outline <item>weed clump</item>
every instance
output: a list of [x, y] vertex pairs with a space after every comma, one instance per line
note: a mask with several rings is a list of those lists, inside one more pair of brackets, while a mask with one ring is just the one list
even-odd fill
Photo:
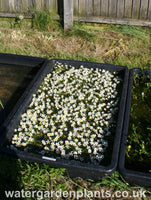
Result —
[[58, 26], [59, 28], [59, 23], [55, 20], [52, 19], [52, 14], [51, 14], [47, 12], [40, 11], [36, 11], [34, 14], [33, 22], [34, 28], [38, 29], [40, 31], [49, 31], [47, 30], [53, 31], [57, 29]]

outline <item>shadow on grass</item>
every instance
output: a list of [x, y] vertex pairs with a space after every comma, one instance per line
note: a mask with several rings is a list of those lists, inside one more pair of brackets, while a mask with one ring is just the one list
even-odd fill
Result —
[[18, 159], [11, 156], [9, 156], [5, 154], [0, 153], [0, 198], [4, 200], [7, 199], [16, 199], [16, 198], [7, 198], [5, 192], [6, 191], [21, 191], [22, 188], [23, 190], [23, 185], [21, 183], [20, 165], [20, 163]]

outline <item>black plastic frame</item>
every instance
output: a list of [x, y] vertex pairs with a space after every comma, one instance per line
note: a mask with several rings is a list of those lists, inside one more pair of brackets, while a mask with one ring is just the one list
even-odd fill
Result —
[[[48, 60], [43, 58], [37, 57], [26, 56], [22, 55], [10, 54], [0, 53], [0, 64], [4, 64], [11, 65], [12, 67], [17, 65], [21, 66], [30, 67], [34, 68], [37, 67], [39, 68], [36, 74], [35, 73], [35, 77], [27, 87], [23, 93], [20, 98], [14, 106], [12, 110], [8, 116], [3, 123], [0, 123], [0, 136], [1, 134], [1, 133], [4, 128], [5, 126], [6, 128], [10, 120], [16, 112], [18, 108], [19, 108], [22, 103], [24, 98], [27, 96], [29, 89], [33, 84], [35, 81], [35, 79], [39, 77], [39, 74], [41, 74], [45, 66], [48, 61]], [[5, 111], [5, 108], [4, 109]]]
[[10, 54], [0, 53], [0, 63], [6, 64], [19, 65], [34, 67], [40, 64], [42, 64], [48, 59], [38, 57], [26, 56], [22, 55]]
[[[135, 68], [130, 70], [129, 79], [128, 90], [127, 95], [127, 99], [126, 103], [124, 120], [122, 137], [120, 150], [119, 161], [119, 170], [125, 179], [130, 183], [134, 185], [139, 185], [149, 187], [151, 187], [151, 174], [138, 171], [130, 170], [125, 168], [125, 155], [127, 143], [128, 130], [130, 117], [131, 101], [132, 92], [133, 84], [133, 77], [134, 73], [140, 75], [141, 77], [142, 73], [141, 69], [137, 68]], [[147, 69], [143, 71], [146, 75], [150, 73], [151, 75], [151, 71]]]
[[[115, 171], [117, 166], [119, 151], [120, 146], [120, 142], [122, 130], [124, 115], [126, 99], [127, 92], [128, 78], [129, 71], [127, 67], [114, 65], [97, 63], [77, 61], [65, 60], [58, 59], [54, 59], [49, 61], [44, 70], [35, 81], [34, 84], [26, 94], [26, 98], [22, 102], [14, 116], [11, 118], [10, 122], [4, 131], [2, 138], [1, 137], [2, 142], [0, 147], [0, 151], [3, 152], [15, 155], [20, 158], [31, 161], [48, 164], [52, 167], [58, 167], [66, 168], [71, 177], [75, 177], [80, 176], [84, 178], [89, 178], [98, 179], [105, 175], [109, 175]], [[106, 166], [95, 166], [91, 164], [81, 163], [77, 161], [60, 159], [43, 158], [43, 156], [31, 153], [23, 152], [16, 150], [11, 150], [5, 147], [4, 146], [5, 142], [9, 140], [10, 141], [13, 134], [15, 128], [19, 122], [21, 114], [26, 110], [32, 99], [32, 96], [36, 91], [39, 87], [45, 76], [51, 71], [53, 67], [56, 62], [64, 63], [68, 65], [71, 65], [75, 67], [79, 67], [82, 65], [88, 68], [100, 68], [108, 70], [112, 72], [115, 71], [122, 71], [124, 77], [122, 91], [120, 101], [119, 110], [115, 135], [112, 157], [110, 165]]]

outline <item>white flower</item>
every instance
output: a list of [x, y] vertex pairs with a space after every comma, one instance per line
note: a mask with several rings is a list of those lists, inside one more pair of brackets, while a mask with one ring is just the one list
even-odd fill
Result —
[[[38, 145], [44, 149], [38, 152], [42, 154], [49, 153], [51, 151], [60, 155], [62, 158], [69, 159], [70, 157], [75, 159], [84, 160], [83, 151], [86, 150], [90, 160], [94, 164], [98, 164], [103, 158], [103, 154], [109, 143], [103, 138], [111, 133], [110, 130], [113, 120], [112, 118], [118, 108], [117, 105], [119, 101], [118, 94], [116, 90], [117, 86], [121, 81], [110, 72], [103, 69], [88, 69], [82, 66], [78, 70], [74, 67], [57, 63], [54, 70], [45, 77], [43, 83], [34, 95], [29, 107], [25, 113], [21, 117], [20, 123], [17, 129], [15, 129], [15, 133], [12, 139], [12, 144], [17, 147], [23, 146], [28, 148], [28, 145], [34, 143], [36, 137], [42, 138]], [[47, 38], [42, 35], [43, 40]]]
[[23, 15], [19, 15], [19, 19], [22, 20], [24, 19], [24, 16]]

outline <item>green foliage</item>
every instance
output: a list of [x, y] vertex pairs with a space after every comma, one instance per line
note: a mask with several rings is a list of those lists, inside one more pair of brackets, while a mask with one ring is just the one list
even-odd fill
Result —
[[40, 191], [38, 190], [44, 191], [44, 190], [48, 191], [52, 190], [56, 191], [60, 189], [65, 190], [68, 188], [64, 182], [64, 179], [62, 178], [65, 172], [65, 169], [61, 168], [55, 169], [50, 167], [50, 166], [43, 164], [34, 163], [23, 161], [22, 161], [11, 156], [6, 155], [4, 154], [0, 154], [0, 164], [1, 162], [0, 169], [0, 175], [1, 179], [0, 180], [0, 190], [1, 198], [3, 199], [7, 198], [5, 196], [5, 190], [11, 190], [9, 191], [16, 190], [21, 190], [21, 189], [34, 191], [35, 190]]
[[[113, 192], [116, 193], [118, 191], [127, 191], [131, 192], [133, 190], [138, 190], [136, 191], [140, 190], [145, 191], [146, 196], [147, 195], [151, 195], [151, 192], [147, 190], [143, 187], [137, 186], [133, 186], [129, 185], [118, 171], [115, 171], [111, 176], [107, 176], [103, 178], [99, 181], [98, 182], [94, 182], [94, 187], [101, 186], [101, 187], [104, 186], [109, 186], [107, 187], [112, 188]], [[93, 182], [92, 179], [91, 181]]]
[[35, 28], [39, 30], [40, 31], [48, 31], [48, 30], [52, 32], [57, 29], [60, 28], [61, 28], [59, 22], [56, 21], [52, 19], [52, 15], [50, 13], [42, 11], [35, 11], [34, 14], [33, 23]]
[[146, 77], [145, 73], [141, 77], [137, 75], [134, 76], [134, 84], [132, 94], [132, 103], [130, 117], [130, 122], [128, 140], [128, 145], [127, 150], [126, 152], [128, 165], [131, 165], [135, 159], [135, 164], [133, 164], [133, 167], [139, 170], [149, 172], [151, 168], [151, 123], [150, 125], [151, 117], [151, 100], [150, 102], [151, 96], [151, 78], [150, 76]]
[[[15, 20], [10, 18], [7, 22], [4, 18], [0, 20], [0, 31], [4, 34], [0, 34], [0, 52], [5, 53], [21, 54], [30, 56], [47, 57], [48, 59], [57, 58], [86, 61], [99, 62], [104, 62], [112, 64], [118, 64], [126, 66], [130, 68], [137, 67], [144, 67], [151, 68], [150, 46], [151, 46], [149, 37], [151, 30], [151, 28], [120, 25], [102, 25], [101, 23], [99, 30], [94, 31], [94, 29], [86, 28], [85, 25], [75, 24], [72, 30], [64, 34], [61, 27], [60, 29], [60, 23], [50, 18], [49, 24], [46, 23], [43, 30], [43, 24], [44, 17], [34, 24], [35, 28], [50, 36], [52, 34], [56, 42], [53, 47], [53, 42], [44, 43], [42, 40], [41, 43], [37, 42], [37, 37], [39, 36], [39, 32], [35, 29], [31, 29], [31, 20], [24, 19], [21, 23], [21, 29], [25, 32], [26, 36], [24, 40], [18, 41], [10, 40], [10, 36], [12, 31], [9, 27], [9, 21], [12, 21], [12, 27]], [[38, 188], [39, 191], [42, 188], [66, 188], [67, 186], [74, 190], [76, 186], [80, 188], [85, 184], [86, 188], [88, 188], [89, 182], [85, 182], [82, 179], [79, 185], [75, 184], [68, 178], [61, 178], [60, 171], [61, 169], [56, 170], [48, 166], [35, 164], [28, 162], [22, 162], [18, 159], [0, 154], [0, 193], [1, 199], [6, 199], [3, 196], [5, 190], [19, 190], [25, 187], [26, 189], [31, 188]], [[113, 187], [117, 188], [120, 187], [122, 179], [119, 174], [119, 181], [117, 175], [112, 175], [112, 179], [111, 177], [104, 181], [104, 185], [98, 182], [96, 187], [103, 186]], [[64, 40], [64, 36], [73, 42], [72, 46], [77, 45], [72, 40], [78, 40], [78, 44], [81, 43], [80, 48], [73, 52], [67, 44], [59, 45], [59, 51], [56, 47], [59, 42]], [[113, 47], [119, 47], [115, 57], [109, 56], [108, 58], [104, 58], [104, 54]], [[124, 42], [120, 43], [118, 42], [113, 45], [112, 38], [118, 41], [122, 38]], [[97, 54], [96, 46], [100, 47], [101, 54]], [[123, 188], [131, 187], [124, 181], [125, 185], [121, 184]], [[68, 48], [68, 52], [64, 52], [64, 48]], [[140, 110], [138, 114], [142, 112], [142, 109], [139, 105]], [[17, 24], [13, 28], [20, 28]], [[95, 47], [91, 49], [90, 43]], [[43, 180], [38, 180], [38, 173], [39, 177]], [[82, 47], [83, 43], [85, 45], [83, 50]], [[136, 130], [134, 126], [132, 130]], [[149, 131], [151, 127], [147, 127]], [[132, 161], [131, 168], [134, 163]], [[93, 180], [93, 185], [96, 184]], [[141, 98], [147, 98], [142, 96]], [[42, 186], [39, 186], [41, 182]], [[86, 41], [86, 44], [83, 42]]]
[[4, 110], [4, 107], [2, 101], [0, 99], [0, 105]]
[[[54, 55], [52, 56], [59, 59], [61, 58], [61, 59], [76, 60], [83, 61], [94, 62], [98, 62], [98, 60], [93, 57], [93, 55], [89, 57], [88, 57], [84, 55], [80, 52], [71, 54], [64, 54], [63, 52], [59, 52]], [[103, 61], [102, 62], [103, 64]]]
[[122, 25], [111, 25], [112, 30], [114, 30], [122, 34], [130, 37], [134, 37], [142, 40], [145, 40], [150, 38], [151, 30], [148, 28], [144, 30], [144, 29], [145, 28], [136, 26]]
[[66, 36], [71, 36], [69, 37], [73, 36], [80, 37], [87, 41], [93, 41], [95, 38], [95, 34], [88, 30], [90, 29], [86, 28], [87, 27], [82, 24], [76, 23], [75, 23], [71, 30], [68, 31], [64, 33]]
[[119, 173], [117, 170], [116, 172], [115, 172], [110, 176], [109, 176], [102, 178], [102, 180], [95, 183], [95, 186], [101, 185], [102, 186], [107, 186], [111, 188], [114, 188], [115, 191], [128, 190], [132, 189], [131, 188], [130, 186]]
[[22, 22], [22, 21], [24, 18], [22, 15], [18, 16], [17, 14], [16, 17], [12, 20], [14, 21], [11, 20], [9, 21], [11, 28], [21, 28]]
[[[54, 188], [56, 191], [59, 187], [60, 190], [60, 184], [58, 180], [64, 173], [65, 171], [65, 169], [56, 169], [52, 168], [47, 165], [40, 165], [36, 163], [24, 162], [22, 162], [21, 168], [22, 182], [24, 185], [25, 189], [30, 190], [48, 190]], [[62, 184], [62, 188], [64, 188], [66, 184]]]
[[44, 12], [40, 11], [42, 12], [38, 11], [40, 12], [35, 12], [34, 15], [34, 27], [38, 29], [39, 30], [44, 30], [42, 31], [47, 30], [48, 30], [48, 26], [50, 23], [50, 19], [51, 21], [50, 16], [48, 13]]

